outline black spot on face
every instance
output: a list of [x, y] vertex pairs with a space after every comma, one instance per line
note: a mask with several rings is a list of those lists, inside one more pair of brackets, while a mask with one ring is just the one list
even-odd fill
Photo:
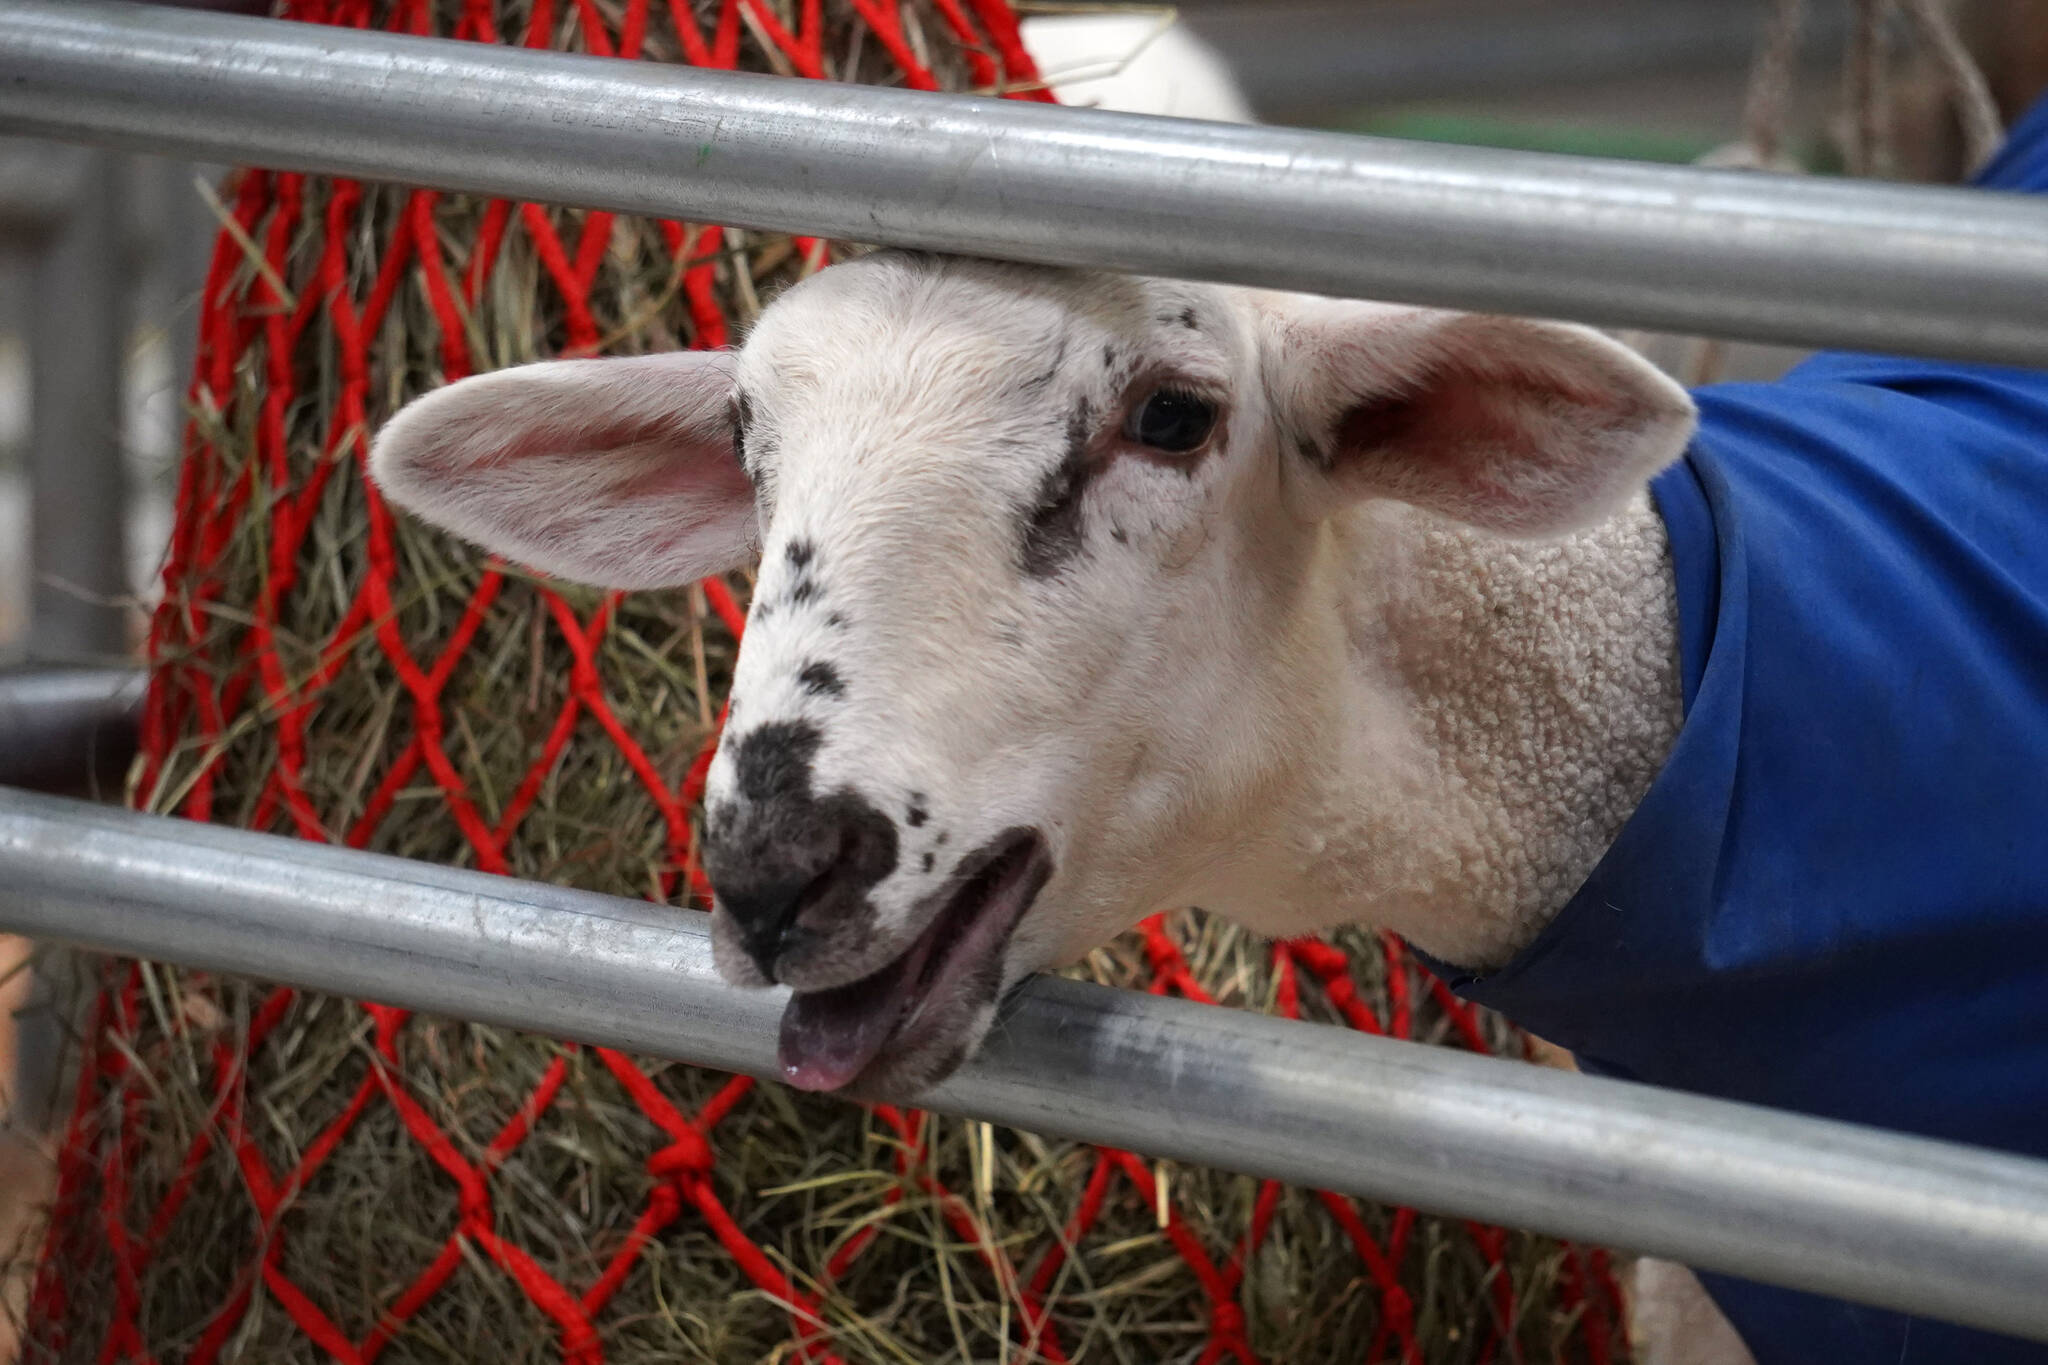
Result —
[[840, 612], [834, 611], [826, 617], [827, 624], [835, 628], [844, 628], [847, 623], [846, 619]]
[[811, 661], [798, 674], [800, 684], [812, 695], [842, 698], [846, 690], [843, 680], [837, 670], [832, 664], [822, 661]]
[[1178, 318], [1180, 325], [1189, 330], [1199, 330], [1199, 322], [1195, 309], [1191, 306], [1185, 308], [1179, 313]]
[[935, 854], [927, 850], [922, 857], [922, 871], [929, 874], [933, 869], [935, 862]]
[[949, 831], [942, 831], [937, 834], [934, 843], [938, 846], [943, 846], [949, 839]]
[[721, 803], [710, 815], [704, 861], [721, 906], [738, 929], [745, 949], [765, 975], [772, 978], [781, 953], [832, 926], [872, 912], [867, 896], [898, 864], [897, 828], [876, 806], [848, 789], [822, 796], [814, 791], [814, 760], [822, 739], [819, 730], [807, 722], [773, 722], [732, 740], [738, 802]]
[[929, 820], [929, 813], [923, 794], [913, 794], [908, 805], [906, 816], [907, 823], [914, 827], [921, 827]]
[[812, 764], [822, 739], [818, 728], [808, 723], [783, 721], [765, 724], [741, 737], [735, 752], [735, 771], [740, 795], [750, 803], [767, 803], [809, 796]]
[[1103, 362], [1106, 369], [1115, 370], [1118, 365], [1118, 354], [1114, 345], [1105, 345], [1103, 352]]
[[813, 600], [821, 591], [813, 572], [819, 567], [819, 556], [815, 543], [805, 537], [794, 537], [784, 545], [784, 557], [795, 575], [785, 600], [792, 606], [800, 606]]
[[1083, 494], [1092, 472], [1088, 460], [1088, 443], [1092, 425], [1092, 411], [1085, 401], [1069, 416], [1067, 449], [1060, 461], [1044, 475], [1027, 515], [1022, 551], [1024, 571], [1030, 576], [1043, 578], [1055, 575], [1083, 549], [1085, 533], [1082, 515]]

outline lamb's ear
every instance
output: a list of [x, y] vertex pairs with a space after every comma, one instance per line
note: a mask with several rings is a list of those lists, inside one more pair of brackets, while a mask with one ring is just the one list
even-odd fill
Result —
[[1558, 535], [1597, 523], [1613, 513], [1655, 472], [1681, 454], [1695, 426], [1695, 409], [1684, 390], [1629, 349], [1585, 327], [1523, 319], [1319, 300], [1291, 300], [1272, 313], [1270, 389], [1301, 457], [1313, 467], [1305, 483], [1326, 498], [1382, 497], [1400, 500], [1497, 534], [1522, 537]]
[[418, 399], [387, 423], [371, 449], [371, 477], [388, 498], [428, 521], [520, 563], [568, 581], [615, 588], [651, 588], [683, 584], [746, 562], [758, 539], [753, 489], [735, 453], [732, 414], [734, 357], [728, 353], [684, 352], [657, 356], [538, 363], [465, 379]]

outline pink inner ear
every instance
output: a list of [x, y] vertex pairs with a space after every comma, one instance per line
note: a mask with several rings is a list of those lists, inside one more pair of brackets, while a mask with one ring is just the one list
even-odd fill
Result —
[[532, 425], [519, 431], [516, 438], [485, 458], [472, 461], [472, 467], [496, 468], [514, 465], [529, 458], [559, 456], [568, 451], [602, 452], [646, 447], [663, 438], [665, 431], [661, 424], [641, 418], [620, 417], [606, 423], [570, 426], [562, 423]]
[[735, 500], [752, 505], [753, 486], [736, 462], [719, 451], [681, 441], [671, 445], [657, 444], [643, 435], [637, 445], [649, 455], [643, 465], [613, 486], [613, 495], [629, 501], [649, 497], [683, 498], [713, 506]]
[[1522, 513], [1541, 511], [1556, 495], [1562, 466], [1587, 453], [1579, 446], [1628, 421], [1628, 405], [1622, 393], [1569, 383], [1560, 376], [1510, 365], [1468, 366], [1451, 362], [1422, 374], [1408, 390], [1359, 403], [1344, 414], [1335, 433], [1339, 461], [1353, 466], [1349, 473], [1386, 495], [1480, 522], [1518, 521]]
[[684, 511], [703, 510], [705, 516], [734, 501], [752, 504], [753, 488], [745, 473], [722, 447], [703, 441], [674, 421], [621, 417], [604, 424], [576, 428], [572, 433], [544, 427], [526, 431], [517, 440], [471, 465], [476, 469], [502, 469], [532, 458], [560, 458], [566, 448], [609, 453], [609, 459], [590, 458], [592, 479], [603, 479], [607, 499], [629, 503], [650, 498], [681, 499]]

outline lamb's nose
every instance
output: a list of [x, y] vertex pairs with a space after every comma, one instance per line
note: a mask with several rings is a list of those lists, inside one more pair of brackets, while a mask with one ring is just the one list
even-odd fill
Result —
[[810, 935], [872, 913], [868, 893], [896, 867], [897, 835], [894, 823], [862, 795], [848, 789], [821, 796], [814, 792], [811, 760], [820, 738], [809, 725], [781, 723], [762, 726], [735, 741], [736, 782], [732, 794], [716, 803], [708, 818], [704, 844], [705, 866], [721, 908], [728, 914], [744, 949], [766, 978], [775, 980], [784, 955], [801, 950]]
[[876, 860], [865, 821], [844, 819], [840, 801], [804, 802], [800, 808], [752, 807], [736, 814], [725, 829], [708, 839], [706, 865], [719, 901], [738, 927], [744, 948], [766, 978], [776, 979], [778, 961], [786, 950], [801, 947], [806, 917], [817, 927], [858, 909], [877, 877], [865, 874]]
[[705, 868], [749, 955], [768, 980], [776, 979], [776, 963], [786, 951], [801, 950], [808, 929], [822, 929], [868, 911], [868, 891], [895, 868], [895, 832], [866, 801], [844, 794], [825, 799], [741, 807], [706, 841]]

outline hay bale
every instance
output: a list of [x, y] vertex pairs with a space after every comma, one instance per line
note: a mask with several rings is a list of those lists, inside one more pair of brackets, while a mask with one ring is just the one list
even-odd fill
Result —
[[[1541, 1239], [883, 1106], [867, 1109], [675, 1064], [146, 964], [106, 963], [25, 1334], [25, 1362], [499, 1362], [1209, 1360], [1458, 1362], [1618, 1358], [1617, 1307], [1603, 1257]], [[174, 545], [151, 641], [153, 684], [133, 797], [146, 809], [677, 903], [705, 894], [692, 855], [697, 801], [750, 581], [744, 573], [691, 591], [614, 597], [534, 581], [387, 512], [360, 478], [366, 433], [407, 399], [459, 374], [556, 355], [722, 345], [763, 294], [831, 258], [826, 244], [265, 172], [234, 178], [210, 280]], [[356, 0], [288, 0], [290, 15], [802, 75], [966, 88], [1029, 82], [1011, 15], [999, 0]], [[1187, 915], [1094, 955], [1090, 975], [1458, 1045], [1517, 1049], [1505, 1027], [1461, 1007], [1391, 945], [1362, 934], [1276, 948]]]

